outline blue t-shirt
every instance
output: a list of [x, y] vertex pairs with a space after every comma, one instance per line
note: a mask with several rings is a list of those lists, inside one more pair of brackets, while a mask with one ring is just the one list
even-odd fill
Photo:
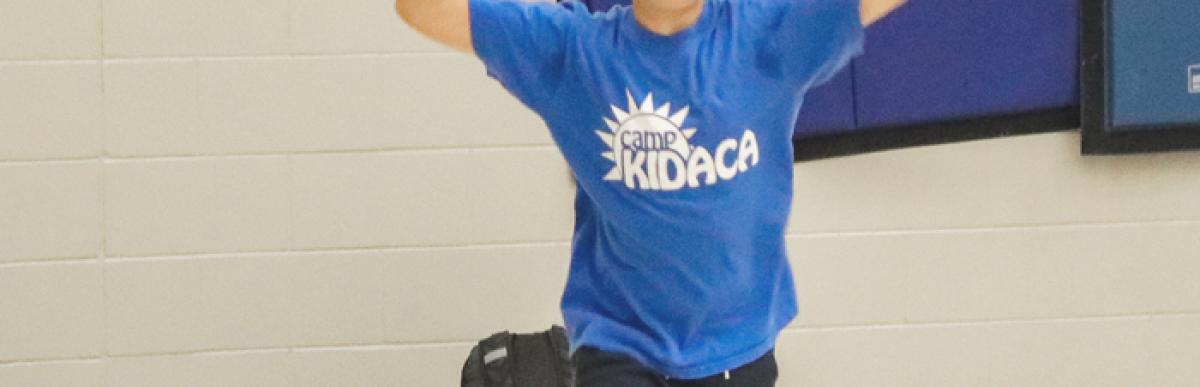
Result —
[[561, 303], [572, 352], [584, 345], [627, 355], [666, 376], [683, 379], [706, 377], [749, 363], [772, 349], [779, 333], [799, 311], [783, 239], [792, 197], [793, 161], [792, 130], [806, 90], [829, 79], [863, 49], [858, 0], [709, 0], [695, 25], [667, 37], [638, 25], [628, 5], [593, 15], [577, 2], [560, 4], [506, 0], [469, 0], [473, 45], [492, 77], [543, 118], [578, 182], [570, 273]]

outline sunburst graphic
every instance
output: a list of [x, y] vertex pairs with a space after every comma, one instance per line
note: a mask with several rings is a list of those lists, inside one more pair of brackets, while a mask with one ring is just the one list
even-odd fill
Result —
[[698, 129], [692, 128], [683, 129], [683, 126], [691, 109], [687, 105], [672, 114], [670, 102], [656, 108], [652, 92], [638, 105], [631, 93], [626, 91], [628, 107], [626, 111], [614, 105], [610, 106], [615, 119], [603, 118], [609, 130], [596, 130], [595, 132], [611, 149], [602, 153], [603, 157], [615, 163], [614, 167], [603, 179], [607, 181], [623, 181], [622, 158], [625, 153], [645, 151], [673, 151], [686, 161], [694, 148], [689, 141]]

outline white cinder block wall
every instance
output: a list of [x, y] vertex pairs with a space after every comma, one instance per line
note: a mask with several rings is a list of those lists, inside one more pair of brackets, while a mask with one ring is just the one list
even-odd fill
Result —
[[[457, 386], [458, 368], [472, 342], [496, 330], [531, 331], [559, 321], [557, 302], [565, 277], [573, 216], [566, 167], [541, 123], [487, 77], [476, 59], [444, 50], [410, 32], [393, 14], [390, 0], [0, 0], [0, 386]], [[1200, 178], [1200, 153], [1082, 159], [1076, 133], [1058, 133], [889, 152], [798, 165], [790, 242], [804, 312], [779, 343], [784, 386], [1200, 386]]]

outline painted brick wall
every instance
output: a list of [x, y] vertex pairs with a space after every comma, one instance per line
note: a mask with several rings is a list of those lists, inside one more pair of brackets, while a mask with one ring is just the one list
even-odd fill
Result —
[[[572, 196], [565, 166], [541, 122], [484, 75], [478, 60], [437, 47], [404, 27], [385, 0], [0, 0], [0, 386], [451, 386], [471, 342], [497, 330], [535, 331], [560, 320], [556, 306], [567, 268]], [[1074, 132], [895, 151], [798, 165], [789, 243], [800, 288], [802, 316], [780, 341], [781, 386], [1196, 386], [1200, 379], [1200, 253], [1200, 154], [1081, 158]]]

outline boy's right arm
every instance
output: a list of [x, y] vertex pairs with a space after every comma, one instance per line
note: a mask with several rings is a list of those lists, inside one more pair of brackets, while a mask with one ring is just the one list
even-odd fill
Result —
[[[470, 12], [468, 0], [396, 0], [395, 8], [400, 17], [416, 30], [429, 38], [463, 52], [468, 53], [474, 52], [471, 30]], [[529, 3], [548, 2], [552, 4], [553, 0], [524, 0]]]
[[396, 10], [400, 17], [420, 33], [434, 40], [458, 50], [468, 53], [473, 53], [473, 47], [468, 5], [468, 0], [397, 0], [395, 4]]
[[569, 46], [574, 42], [579, 24], [585, 23], [589, 14], [577, 3], [571, 2], [561, 5], [549, 0], [396, 0], [396, 12], [417, 31], [434, 40], [479, 58], [484, 64], [488, 74], [500, 82], [511, 93], [531, 107], [552, 100], [552, 93], [564, 79], [564, 63]]

